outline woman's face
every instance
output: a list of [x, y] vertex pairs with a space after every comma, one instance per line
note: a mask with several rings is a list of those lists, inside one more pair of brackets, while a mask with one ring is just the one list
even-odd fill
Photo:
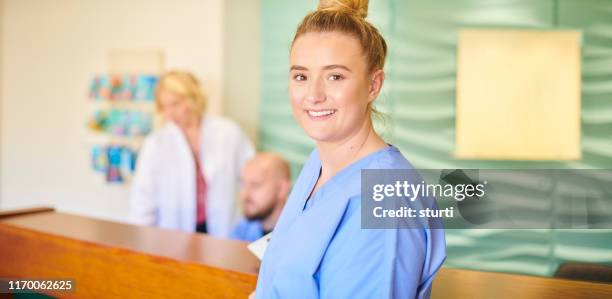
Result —
[[194, 111], [192, 102], [177, 93], [166, 90], [161, 90], [159, 94], [159, 102], [162, 114], [165, 119], [173, 122], [180, 127], [184, 127], [192, 121], [194, 116]]
[[357, 39], [347, 34], [338, 32], [311, 32], [301, 36], [294, 42], [290, 55], [290, 66], [289, 91], [292, 109], [295, 118], [308, 135], [316, 141], [325, 142], [337, 142], [349, 138], [365, 125], [369, 123], [369, 112], [367, 108], [369, 103], [374, 100], [380, 87], [372, 89], [373, 78], [384, 79], [384, 73], [380, 71], [370, 74], [365, 56]]

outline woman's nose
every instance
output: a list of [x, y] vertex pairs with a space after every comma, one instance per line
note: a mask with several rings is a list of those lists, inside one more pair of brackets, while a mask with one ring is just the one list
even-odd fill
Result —
[[321, 80], [313, 80], [311, 84], [309, 86], [308, 92], [306, 96], [306, 101], [312, 104], [315, 104], [321, 102], [325, 100], [325, 93], [323, 83]]

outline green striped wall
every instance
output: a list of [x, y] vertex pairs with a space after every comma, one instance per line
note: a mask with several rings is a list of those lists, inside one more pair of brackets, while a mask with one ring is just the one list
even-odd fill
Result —
[[[399, 147], [407, 158], [418, 168], [518, 168], [522, 169], [545, 168], [612, 168], [612, 1], [600, 0], [370, 0], [369, 18], [382, 32], [390, 46], [385, 87], [376, 105], [389, 117], [377, 124], [385, 139]], [[455, 88], [457, 28], [500, 27], [546, 29], [570, 28], [583, 30], [584, 36], [583, 46], [582, 141], [583, 159], [577, 162], [463, 161], [454, 159]], [[603, 230], [572, 231], [550, 230], [447, 230], [448, 256], [446, 266], [551, 276], [559, 263], [566, 260], [612, 263], [612, 232]], [[318, 1], [263, 0], [262, 13], [262, 98], [260, 130], [260, 149], [280, 152], [290, 161], [295, 176], [314, 144], [303, 132], [292, 118], [288, 100], [288, 50], [295, 28], [306, 12], [315, 8]], [[517, 189], [529, 187], [517, 185]]]

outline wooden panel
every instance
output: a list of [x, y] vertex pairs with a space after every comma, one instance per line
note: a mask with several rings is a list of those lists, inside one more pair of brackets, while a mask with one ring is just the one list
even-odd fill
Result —
[[447, 268], [441, 270], [433, 283], [432, 299], [455, 298], [484, 298], [507, 299], [540, 299], [567, 298], [583, 299], [590, 298], [612, 298], [612, 284], [603, 284], [520, 275], [473, 271]]
[[258, 260], [246, 250], [246, 243], [214, 239], [200, 234], [194, 234], [121, 224], [61, 213], [44, 213], [4, 218], [0, 220], [0, 244], [10, 244], [10, 246], [0, 246], [0, 277], [11, 278], [75, 278], [75, 291], [71, 293], [45, 293], [49, 295], [70, 298], [191, 298], [200, 297], [223, 298], [244, 298], [255, 289]]
[[10, 225], [43, 233], [51, 234], [112, 247], [117, 247], [150, 254], [210, 265], [241, 272], [256, 274], [259, 262], [248, 250], [245, 243], [237, 241], [216, 239], [203, 234], [193, 234], [180, 231], [160, 229], [152, 227], [138, 226], [96, 219], [63, 213], [45, 213], [43, 214], [27, 215], [5, 219], [0, 219], [0, 224]]

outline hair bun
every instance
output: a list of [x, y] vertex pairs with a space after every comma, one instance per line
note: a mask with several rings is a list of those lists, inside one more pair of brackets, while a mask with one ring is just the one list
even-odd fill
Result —
[[368, 0], [320, 0], [318, 7], [318, 10], [323, 10], [344, 11], [355, 15], [365, 19], [367, 15], [368, 9]]

